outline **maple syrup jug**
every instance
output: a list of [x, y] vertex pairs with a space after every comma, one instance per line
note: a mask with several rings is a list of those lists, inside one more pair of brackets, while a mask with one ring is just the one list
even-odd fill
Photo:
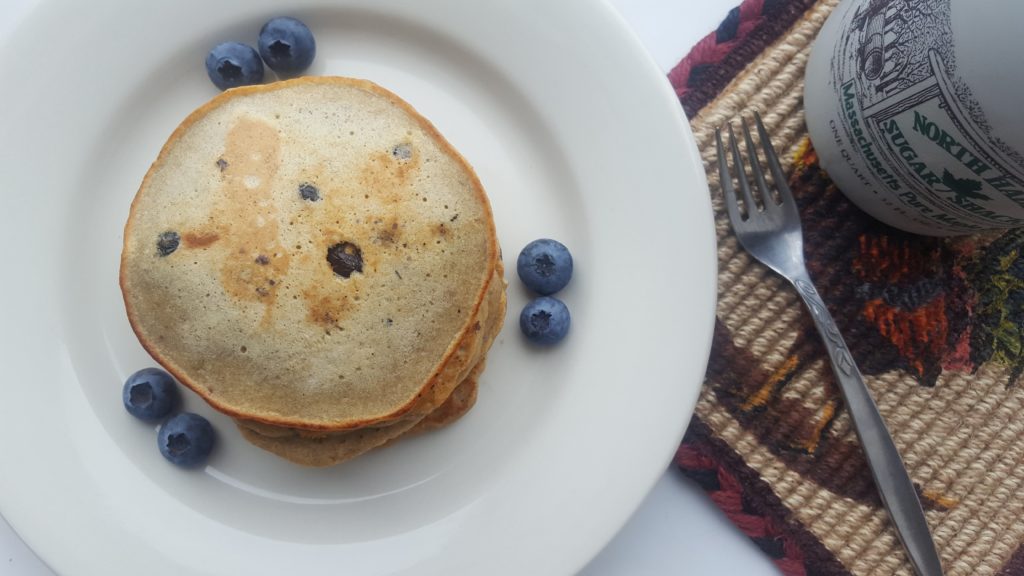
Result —
[[1024, 226], [1024, 51], [1020, 37], [1024, 26], [1024, 3], [1017, 0], [846, 0], [835, 9], [816, 39], [806, 73], [805, 106], [808, 130], [823, 167], [849, 199], [871, 215], [888, 224], [914, 233], [944, 236]]

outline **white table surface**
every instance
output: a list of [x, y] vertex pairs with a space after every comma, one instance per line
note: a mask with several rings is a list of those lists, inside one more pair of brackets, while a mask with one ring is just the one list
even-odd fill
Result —
[[[670, 467], [640, 508], [614, 539], [582, 572], [582, 576], [715, 575], [775, 576], [778, 572], [768, 559], [716, 509], [700, 488]], [[666, 72], [701, 38], [716, 27], [738, 0], [611, 0]], [[21, 541], [0, 517], [0, 576], [55, 576]], [[40, 0], [0, 0], [0, 36], [10, 32], [21, 16]]]

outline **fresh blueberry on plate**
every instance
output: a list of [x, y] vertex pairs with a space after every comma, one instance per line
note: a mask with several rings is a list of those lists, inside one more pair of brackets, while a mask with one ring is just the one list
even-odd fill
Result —
[[174, 464], [184, 467], [195, 467], [204, 463], [212, 450], [215, 438], [213, 429], [209, 421], [199, 415], [187, 412], [177, 414], [171, 418], [160, 427], [158, 434], [159, 450], [166, 459]]
[[178, 393], [175, 381], [167, 372], [157, 368], [145, 368], [134, 373], [126, 381], [123, 387], [122, 398], [126, 410], [135, 417], [145, 420], [155, 420], [165, 417], [172, 411], [178, 400]]
[[224, 42], [214, 47], [207, 56], [205, 63], [210, 80], [221, 90], [247, 85], [260, 84], [264, 79], [264, 67], [259, 55], [253, 47], [239, 42]]
[[531, 301], [525, 306], [520, 315], [520, 328], [530, 342], [543, 346], [554, 345], [563, 339], [569, 331], [570, 323], [570, 314], [566, 305], [559, 299], [548, 296], [542, 296]]
[[259, 53], [268, 66], [280, 76], [287, 77], [299, 75], [309, 67], [315, 57], [316, 47], [314, 38], [309, 28], [302, 21], [288, 17], [276, 17], [267, 22], [260, 31], [258, 43]]
[[563, 244], [555, 240], [545, 238], [530, 242], [520, 253], [517, 260], [517, 271], [521, 280], [528, 288], [541, 295], [550, 295], [556, 293], [567, 285], [572, 277], [573, 267], [573, 262], [571, 254]]

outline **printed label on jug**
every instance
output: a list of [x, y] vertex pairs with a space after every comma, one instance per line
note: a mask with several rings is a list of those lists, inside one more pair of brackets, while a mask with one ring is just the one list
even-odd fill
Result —
[[830, 123], [833, 137], [844, 160], [861, 183], [876, 194], [876, 199], [906, 218], [930, 229], [952, 232], [968, 232], [1024, 225], [1024, 162], [1018, 153], [991, 135], [984, 113], [956, 73], [954, 37], [950, 23], [950, 0], [875, 0], [847, 13], [831, 63], [833, 90], [840, 115]]

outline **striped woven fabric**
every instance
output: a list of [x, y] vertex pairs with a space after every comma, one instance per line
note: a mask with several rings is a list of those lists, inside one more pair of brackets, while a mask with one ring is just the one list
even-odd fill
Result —
[[810, 320], [791, 287], [745, 254], [732, 235], [721, 201], [713, 138], [715, 129], [755, 109], [761, 113], [783, 158], [802, 214], [809, 270], [850, 346], [918, 488], [948, 576], [1024, 576], [1024, 334], [1024, 230], [944, 240], [903, 234], [870, 219], [846, 200], [820, 168], [806, 132], [802, 100], [803, 78], [811, 42], [838, 0], [746, 0], [669, 74], [703, 154], [715, 209], [719, 246], [719, 299], [715, 337], [705, 384], [693, 421], [676, 457], [679, 469], [702, 486], [727, 515], [769, 555], [785, 575], [913, 575], [876, 493], [856, 438], [834, 385], [827, 357]]

